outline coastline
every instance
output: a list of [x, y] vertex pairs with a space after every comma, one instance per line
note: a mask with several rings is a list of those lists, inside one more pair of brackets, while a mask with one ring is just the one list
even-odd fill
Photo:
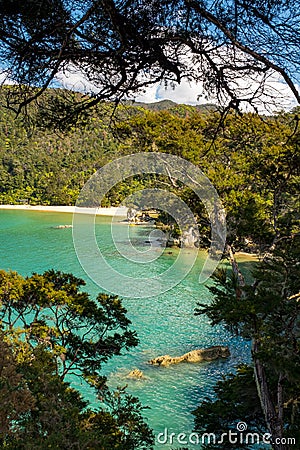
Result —
[[75, 212], [81, 214], [89, 214], [103, 216], [127, 216], [127, 207], [124, 206], [120, 207], [116, 207], [96, 208], [92, 207], [90, 208], [86, 207], [64, 206], [54, 206], [32, 205], [0, 205], [0, 210], [23, 210], [30, 211], [49, 212], [53, 212], [70, 213], [74, 214]]
[[[48, 212], [67, 213], [74, 214], [75, 212], [79, 214], [88, 214], [100, 216], [106, 216], [127, 217], [128, 208], [124, 206], [118, 207], [101, 207], [97, 208], [93, 207], [81, 207], [61, 205], [52, 206], [38, 205], [20, 205], [4, 204], [0, 204], [0, 210], [23, 210], [27, 211]], [[251, 253], [240, 251], [235, 253], [235, 255], [240, 262], [252, 260], [256, 261], [259, 259], [259, 255], [255, 253]]]

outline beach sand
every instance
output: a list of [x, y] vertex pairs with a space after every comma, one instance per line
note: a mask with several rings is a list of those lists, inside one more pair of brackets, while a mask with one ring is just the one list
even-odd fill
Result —
[[236, 257], [239, 262], [253, 260], [259, 260], [259, 255], [255, 253], [241, 252], [236, 252], [234, 256]]
[[50, 206], [34, 205], [36, 206], [30, 205], [0, 205], [0, 209], [13, 210], [39, 211], [52, 212], [74, 213], [74, 212], [82, 214], [90, 214], [102, 216], [127, 216], [127, 207], [121, 206], [123, 207], [91, 208], [84, 208], [86, 207], [81, 208], [73, 206]]

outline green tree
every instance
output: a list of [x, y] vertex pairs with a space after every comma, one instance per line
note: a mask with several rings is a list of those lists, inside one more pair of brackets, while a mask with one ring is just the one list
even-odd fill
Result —
[[[299, 352], [300, 338], [299, 331], [300, 309], [299, 303], [300, 293], [300, 268], [299, 264], [300, 250], [300, 242], [299, 233], [290, 237], [282, 238], [277, 244], [273, 254], [265, 258], [263, 262], [259, 264], [253, 274], [255, 282], [250, 285], [243, 284], [235, 272], [229, 278], [223, 270], [217, 274], [217, 284], [209, 288], [215, 296], [211, 305], [200, 304], [196, 314], [207, 314], [213, 324], [223, 323], [233, 332], [252, 340], [252, 350], [253, 370], [257, 394], [265, 422], [265, 426], [272, 435], [274, 442], [273, 446], [276, 450], [288, 448], [288, 446], [276, 442], [276, 437], [280, 440], [284, 437], [294, 437], [299, 442], [300, 417], [298, 407], [300, 392], [299, 369], [300, 365]], [[196, 415], [196, 424], [203, 426], [205, 419], [201, 408], [208, 406], [202, 405]], [[237, 392], [233, 383], [229, 383], [233, 393], [232, 402]], [[246, 406], [250, 405], [251, 398], [245, 401]], [[220, 407], [226, 408], [226, 404]], [[218, 399], [217, 404], [221, 405]]]
[[[152, 433], [141, 416], [142, 407], [137, 399], [128, 395], [123, 391], [110, 392], [106, 385], [106, 379], [101, 373], [102, 366], [108, 359], [137, 344], [136, 334], [129, 329], [130, 322], [126, 317], [126, 311], [117, 297], [99, 294], [96, 301], [91, 300], [88, 294], [80, 290], [84, 282], [70, 274], [65, 274], [51, 270], [41, 275], [34, 274], [30, 277], [24, 278], [14, 272], [0, 272], [0, 295], [1, 305], [0, 316], [2, 328], [1, 335], [1, 344], [5, 350], [2, 360], [0, 394], [7, 397], [1, 412], [1, 428], [0, 435], [3, 447], [10, 449], [54, 448], [61, 449], [77, 448], [106, 449], [147, 449], [152, 447]], [[91, 406], [70, 383], [70, 375], [80, 378], [95, 394], [95, 405]], [[21, 406], [17, 404], [23, 397], [25, 403]]]
[[34, 398], [30, 391], [24, 378], [18, 370], [18, 363], [10, 345], [4, 340], [4, 334], [1, 329], [0, 336], [0, 402], [1, 406], [0, 411], [0, 441], [3, 445], [3, 440], [5, 436], [11, 436], [13, 425], [20, 417], [30, 411], [34, 404]]
[[[218, 382], [214, 388], [215, 399], [206, 398], [197, 409], [193, 413], [195, 417], [195, 427], [199, 434], [212, 433], [216, 436], [216, 441], [221, 441], [222, 434], [231, 431], [238, 434], [237, 425], [240, 421], [247, 424], [247, 432], [252, 433], [257, 433], [261, 443], [263, 440], [263, 436], [267, 431], [254, 379], [253, 367], [245, 366], [241, 366], [237, 368], [237, 373], [228, 375]], [[203, 448], [212, 450], [217, 448], [225, 450], [236, 449], [241, 448], [249, 450], [253, 448], [253, 441], [241, 443], [239, 438], [235, 444], [234, 439], [230, 442], [227, 434], [222, 442], [203, 442]]]

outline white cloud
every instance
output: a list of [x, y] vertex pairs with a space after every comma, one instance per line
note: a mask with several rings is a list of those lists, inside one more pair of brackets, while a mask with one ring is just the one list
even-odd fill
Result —
[[135, 99], [136, 102], [152, 103], [167, 99], [175, 102], [176, 103], [180, 103], [193, 105], [207, 103], [207, 100], [202, 97], [198, 98], [202, 93], [202, 83], [191, 83], [185, 80], [183, 80], [180, 84], [174, 83], [166, 85], [163, 83], [157, 83], [146, 88], [143, 92], [131, 97]]
[[5, 71], [1, 71], [0, 74], [0, 85], [13, 85], [17, 83], [10, 79], [8, 73]]
[[85, 93], [92, 93], [92, 92], [96, 93], [100, 90], [96, 85], [92, 83], [85, 77], [83, 73], [78, 70], [75, 66], [69, 64], [69, 67], [58, 73], [55, 78], [60, 84], [63, 88], [80, 92]]
[[[193, 105], [209, 103], [217, 103], [217, 99], [212, 96], [208, 101], [203, 95], [202, 84], [193, 82], [182, 81], [181, 83], [165, 87], [164, 84], [156, 84], [146, 89], [145, 92], [134, 97], [136, 101], [148, 103], [153, 103], [162, 100], [171, 100], [177, 103]], [[289, 88], [277, 74], [271, 74], [265, 85], [264, 92], [258, 93], [257, 97], [253, 102], [259, 113], [270, 113], [283, 109], [288, 110], [296, 106], [297, 103]], [[259, 80], [236, 80], [235, 82], [243, 94], [243, 98], [250, 98], [253, 92], [259, 89]], [[254, 109], [245, 101], [241, 103], [241, 108], [246, 112]]]
[[[228, 83], [234, 93], [236, 93], [238, 98], [243, 99], [240, 104], [240, 108], [245, 111], [254, 110], [260, 113], [270, 113], [284, 109], [290, 109], [297, 105], [297, 101], [289, 88], [279, 74], [270, 70], [260, 74], [254, 71], [244, 77], [229, 68], [223, 73], [228, 79]], [[180, 84], [173, 82], [165, 87], [164, 83], [154, 85], [150, 88], [146, 89], [144, 94], [140, 94], [134, 97], [137, 101], [146, 102], [153, 102], [168, 99], [178, 103], [193, 105], [208, 103], [219, 103], [215, 95], [208, 92], [203, 93], [203, 83], [198, 78], [198, 82], [192, 81], [182, 80]], [[238, 67], [243, 67], [245, 56], [234, 49], [230, 49], [226, 47], [211, 51], [211, 57], [214, 61], [216, 65], [225, 66], [232, 60], [233, 67], [237, 61]], [[197, 57], [191, 53], [190, 49], [185, 49], [181, 56], [181, 61], [185, 64], [186, 68], [190, 68], [189, 73], [197, 77], [203, 70]], [[221, 93], [223, 106], [229, 103], [230, 98], [225, 92]], [[249, 100], [251, 100], [253, 107], [249, 104]], [[296, 86], [296, 88], [300, 91], [299, 86]]]
[[[276, 73], [272, 73], [269, 77], [266, 82], [264, 91], [254, 102], [256, 106], [259, 113], [270, 113], [282, 110], [289, 110], [298, 105], [295, 98], [290, 89], [281, 77]], [[259, 82], [254, 82], [252, 88], [257, 89], [259, 86]], [[242, 105], [243, 109], [248, 110], [249, 106], [245, 103], [246, 104]], [[300, 87], [296, 85], [297, 90], [300, 91]]]
[[[269, 72], [265, 80], [263, 90], [261, 86], [259, 75], [255, 74], [246, 78], [238, 77], [231, 74], [231, 88], [239, 92], [239, 97], [244, 99], [239, 106], [245, 111], [254, 111], [246, 100], [251, 98], [255, 92], [253, 104], [259, 113], [270, 113], [284, 109], [288, 110], [297, 105], [297, 103], [292, 93], [284, 81], [275, 73]], [[152, 103], [167, 99], [171, 100], [178, 103], [193, 105], [209, 103], [218, 103], [217, 98], [213, 96], [203, 96], [203, 86], [201, 82], [190, 82], [186, 80], [182, 80], [180, 84], [173, 82], [166, 85], [163, 82], [154, 84], [144, 88], [140, 93], [128, 97], [138, 102]], [[101, 88], [101, 81], [93, 83], [89, 81], [87, 77], [74, 66], [70, 66], [55, 77], [60, 85], [67, 89], [73, 90], [89, 94], [99, 92]], [[224, 94], [223, 103], [228, 103], [228, 99]], [[197, 64], [194, 67], [195, 70]]]
[[185, 103], [189, 104], [194, 105], [201, 103], [206, 103], [206, 99], [198, 97], [202, 94], [202, 83], [193, 83], [183, 80], [181, 83], [173, 86], [166, 86], [160, 85], [157, 92], [157, 98], [162, 100], [167, 98], [177, 103]]
[[143, 92], [134, 96], [135, 101], [139, 102], [150, 103], [156, 102], [160, 100], [159, 95], [158, 97], [158, 92], [160, 85], [156, 83], [145, 88]]

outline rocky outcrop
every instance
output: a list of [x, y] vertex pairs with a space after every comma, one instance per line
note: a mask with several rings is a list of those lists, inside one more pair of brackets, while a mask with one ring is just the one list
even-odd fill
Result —
[[166, 246], [169, 247], [179, 247], [180, 245], [180, 239], [178, 238], [169, 237], [167, 240]]
[[127, 221], [130, 222], [135, 222], [137, 217], [138, 211], [136, 209], [132, 208], [128, 208], [127, 213]]
[[142, 371], [138, 369], [133, 369], [127, 374], [126, 378], [131, 379], [146, 379], [146, 378]]
[[181, 246], [185, 248], [192, 248], [199, 247], [199, 232], [194, 227], [190, 226], [188, 229], [182, 232], [181, 241]]
[[181, 356], [175, 357], [168, 355], [160, 356], [149, 361], [149, 364], [163, 366], [168, 366], [172, 364], [177, 364], [182, 362], [193, 363], [208, 361], [211, 361], [220, 358], [225, 358], [230, 356], [230, 352], [228, 346], [214, 346], [204, 349], [199, 349], [191, 351]]

